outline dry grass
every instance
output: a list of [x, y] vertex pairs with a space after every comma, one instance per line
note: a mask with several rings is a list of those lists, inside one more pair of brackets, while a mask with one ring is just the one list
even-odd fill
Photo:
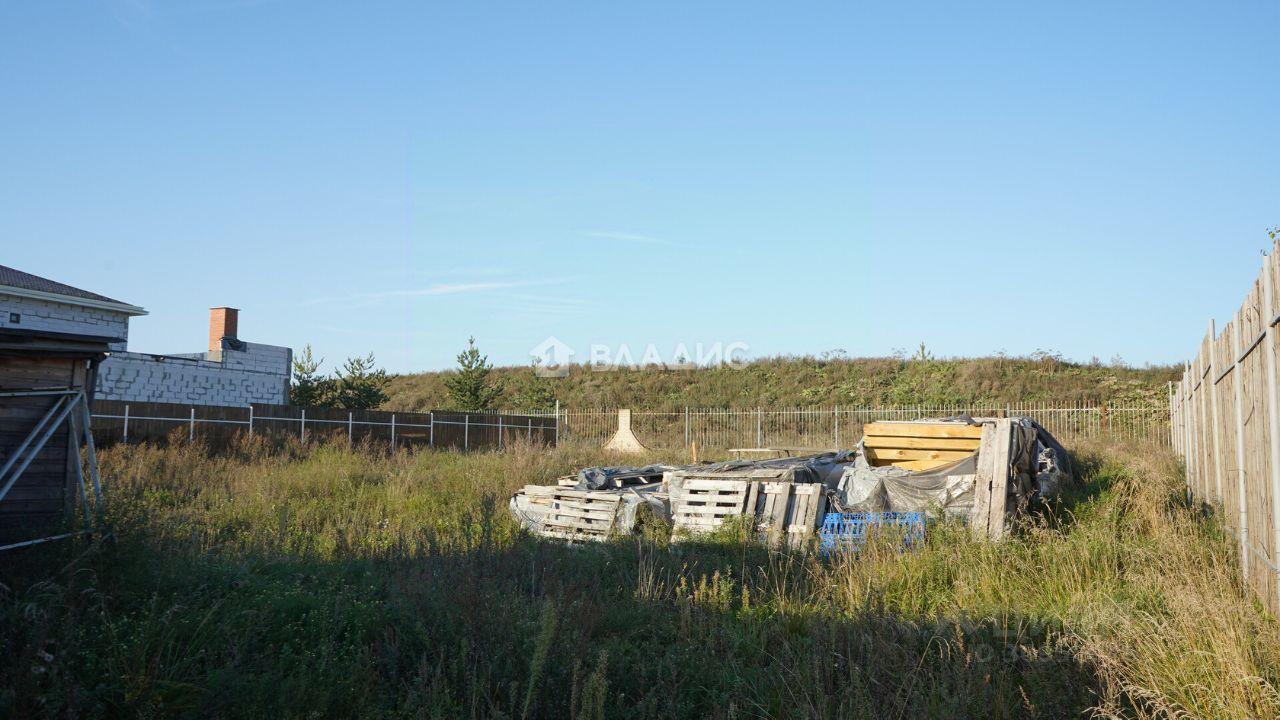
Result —
[[934, 525], [923, 548], [903, 555], [888, 541], [834, 560], [769, 552], [728, 532], [706, 542], [671, 544], [642, 539], [573, 549], [521, 533], [504, 511], [511, 489], [610, 458], [583, 446], [469, 455], [446, 452], [402, 453], [247, 444], [217, 455], [197, 446], [114, 448], [102, 454], [104, 470], [112, 480], [114, 545], [61, 545], [5, 559], [0, 714], [17, 717], [115, 716], [640, 717], [1177, 717], [1266, 718], [1279, 716], [1280, 632], [1237, 579], [1231, 543], [1180, 496], [1179, 470], [1167, 453], [1145, 446], [1092, 445], [1078, 448], [1085, 482], [1076, 494], [996, 546], [975, 542], [960, 526]]

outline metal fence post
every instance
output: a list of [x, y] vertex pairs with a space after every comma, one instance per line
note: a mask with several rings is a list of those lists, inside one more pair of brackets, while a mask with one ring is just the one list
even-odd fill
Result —
[[393, 412], [390, 419], [390, 431], [391, 435], [390, 440], [391, 448], [394, 452], [396, 448], [396, 416]]
[[757, 438], [756, 447], [763, 447], [762, 413], [762, 409], [758, 405], [757, 412]]
[[558, 447], [560, 431], [560, 403], [558, 399], [555, 402], [555, 412], [554, 435], [554, 442]]
[[195, 416], [195, 409], [193, 405], [190, 410], [189, 433], [189, 441], [194, 441]]
[[429, 447], [435, 448], [434, 441], [434, 411], [429, 411]]
[[840, 422], [839, 407], [837, 404], [834, 409], [834, 436], [835, 440], [834, 449], [839, 450], [840, 446]]
[[249, 405], [248, 432], [251, 437], [252, 437], [254, 433], [254, 409], [252, 404]]
[[349, 449], [353, 446], [353, 413], [349, 411], [348, 418], [348, 443]]
[[469, 450], [469, 413], [464, 413], [464, 451]]
[[689, 407], [686, 405], [684, 409], [684, 429], [685, 447], [689, 447], [690, 443], [690, 420]]
[[503, 420], [501, 415], [499, 413], [498, 418], [497, 447], [500, 449], [503, 447]]
[[124, 408], [123, 443], [127, 444], [129, 440], [129, 416], [130, 408], [128, 404], [126, 403]]
[[306, 411], [304, 407], [301, 411], [300, 432], [300, 442], [305, 444], [306, 436]]
[[528, 420], [527, 442], [532, 443], [532, 420], [531, 416]]

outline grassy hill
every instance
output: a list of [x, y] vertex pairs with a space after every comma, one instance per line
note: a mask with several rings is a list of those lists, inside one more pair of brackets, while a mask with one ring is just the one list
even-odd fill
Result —
[[[641, 368], [602, 372], [583, 366], [573, 366], [567, 378], [538, 379], [529, 367], [496, 367], [492, 374], [504, 384], [501, 409], [536, 409], [558, 399], [564, 407], [720, 407], [930, 404], [1001, 404], [1013, 402], [1039, 402], [1061, 404], [1153, 405], [1167, 402], [1167, 383], [1179, 375], [1176, 366], [1137, 368], [1099, 363], [1077, 364], [1054, 357], [1019, 358], [999, 357], [942, 360], [891, 358], [832, 359], [802, 357], [759, 360], [741, 369], [722, 367], [688, 370]], [[392, 377], [385, 409], [422, 410], [451, 407], [444, 380], [451, 372], [431, 372]]]

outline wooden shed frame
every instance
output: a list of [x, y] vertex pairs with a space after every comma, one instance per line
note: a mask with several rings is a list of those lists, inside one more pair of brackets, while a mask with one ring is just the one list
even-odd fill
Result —
[[[82, 388], [8, 391], [0, 392], [0, 398], [37, 397], [53, 397], [54, 402], [0, 467], [0, 504], [23, 474], [65, 422], [69, 428], [68, 439], [75, 457], [68, 463], [75, 477], [84, 524], [83, 529], [0, 545], [0, 551], [24, 547], [92, 532], [94, 515], [100, 526], [103, 506], [103, 491], [92, 435], [89, 402]], [[77, 438], [84, 443], [86, 450], [87, 470], [82, 466]], [[85, 477], [87, 473], [93, 488], [94, 502], [91, 511]]]

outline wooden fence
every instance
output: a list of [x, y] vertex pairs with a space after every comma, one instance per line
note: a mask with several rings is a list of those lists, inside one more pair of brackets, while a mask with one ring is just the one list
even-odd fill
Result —
[[1182, 379], [1170, 388], [1171, 440], [1175, 451], [1184, 459], [1189, 496], [1218, 511], [1223, 525], [1238, 539], [1240, 563], [1245, 580], [1273, 612], [1280, 610], [1280, 574], [1277, 570], [1276, 550], [1280, 547], [1280, 514], [1275, 511], [1280, 498], [1280, 390], [1277, 386], [1277, 356], [1280, 346], [1276, 325], [1280, 320], [1280, 309], [1276, 302], [1276, 289], [1280, 279], [1279, 255], [1274, 251], [1264, 258], [1262, 270], [1241, 306], [1219, 334], [1212, 321], [1194, 360], [1186, 366]]
[[93, 402], [92, 419], [95, 442], [100, 445], [122, 442], [164, 441], [177, 435], [219, 444], [228, 442], [235, 433], [293, 436], [304, 442], [319, 440], [382, 444], [392, 447], [435, 447], [467, 450], [500, 448], [518, 441], [555, 445], [559, 437], [555, 416], [435, 411], [424, 413], [332, 409], [258, 404], [240, 407], [202, 406], [162, 403], [98, 400]]

